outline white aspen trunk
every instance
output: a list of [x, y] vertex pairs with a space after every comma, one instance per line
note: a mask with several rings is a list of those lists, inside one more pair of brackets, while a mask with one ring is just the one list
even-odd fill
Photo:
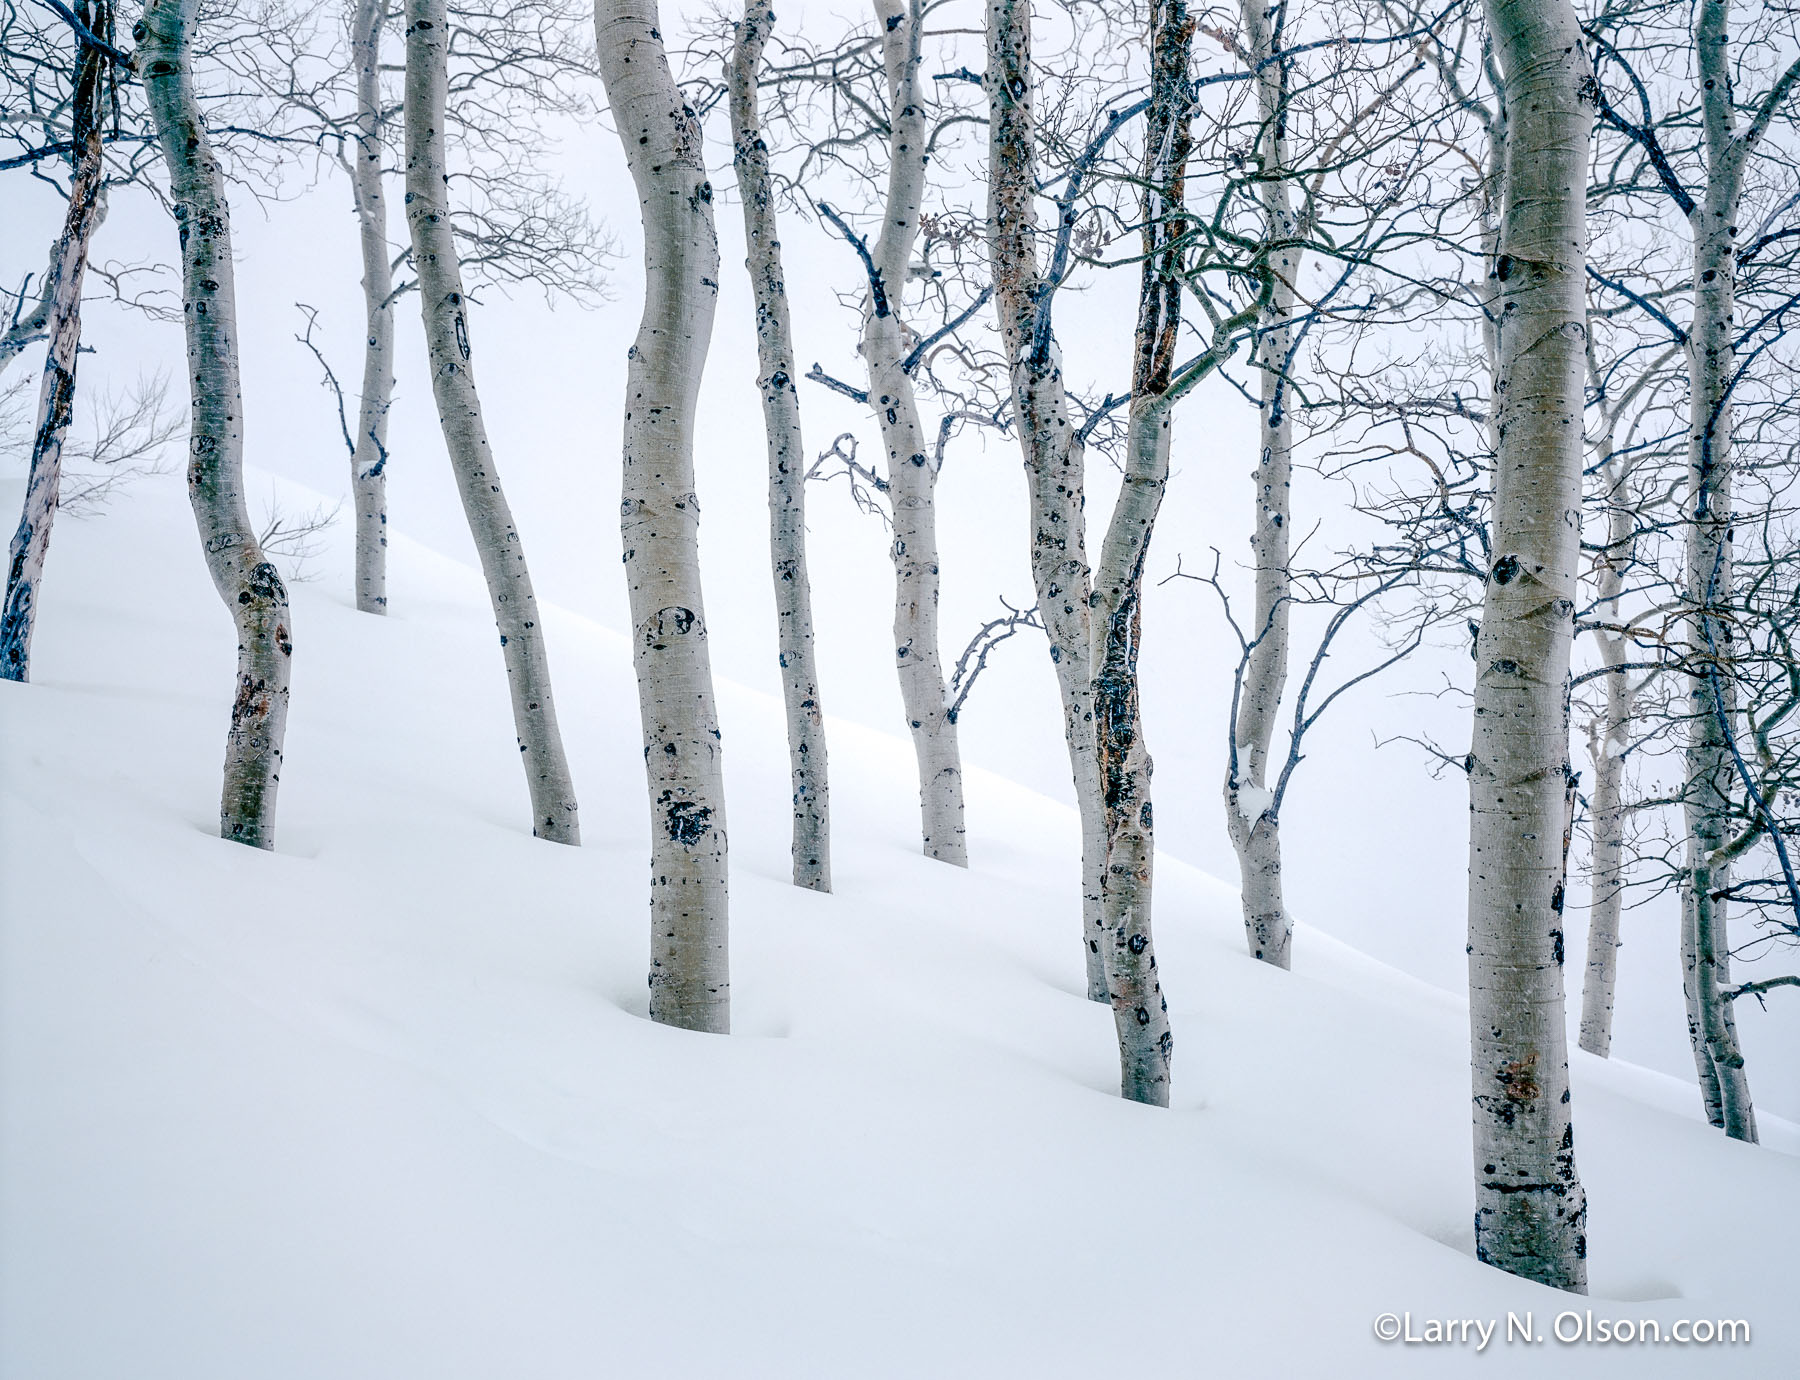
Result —
[[[81, 327], [81, 292], [91, 238], [97, 223], [103, 173], [101, 91], [107, 61], [97, 50], [78, 41], [71, 109], [73, 163], [64, 228], [53, 249], [45, 287], [44, 327], [49, 336], [21, 519], [10, 544], [4, 604], [0, 609], [0, 678], [27, 682], [37, 603], [58, 502], [63, 447], [72, 418]], [[84, 22], [90, 17], [85, 2], [79, 7]]]
[[1171, 384], [1180, 325], [1179, 253], [1170, 247], [1181, 229], [1168, 219], [1183, 206], [1193, 97], [1187, 76], [1195, 23], [1182, 0], [1153, 0], [1150, 13], [1151, 89], [1147, 115], [1143, 208], [1144, 260], [1134, 344], [1134, 366], [1123, 481], [1093, 575], [1091, 660], [1097, 751], [1106, 820], [1106, 860], [1102, 897], [1107, 977], [1120, 1051], [1122, 1097], [1165, 1107], [1169, 1101], [1173, 1040], [1156, 964], [1151, 927], [1154, 845], [1150, 759], [1142, 725], [1137, 672], [1143, 575], [1149, 544], [1167, 480], [1173, 404], [1164, 397]]
[[715, 315], [719, 258], [701, 131], [669, 72], [654, 0], [596, 0], [595, 24], [601, 74], [638, 195], [644, 235], [646, 292], [643, 318], [629, 357], [624, 439], [622, 530], [629, 586], [652, 827], [652, 943], [649, 1014], [659, 1022], [718, 1033], [729, 1032], [727, 842], [721, 747], [713, 694], [698, 554], [699, 505], [694, 490], [693, 432], [697, 397]]
[[927, 163], [927, 122], [919, 81], [921, 12], [919, 0], [874, 0], [889, 94], [889, 172], [881, 234], [872, 252], [874, 279], [862, 342], [869, 380], [868, 394], [884, 443], [893, 531], [891, 551], [896, 580], [893, 631], [902, 700], [913, 739], [920, 778], [923, 848], [926, 856], [958, 866], [967, 866], [962, 773], [956, 724], [948, 712], [938, 638], [939, 558], [934, 505], [937, 473], [920, 422], [913, 381], [904, 365], [911, 343], [898, 312], [919, 230]]
[[746, 262], [756, 304], [759, 386], [768, 443], [771, 559], [778, 615], [778, 643], [788, 738], [793, 816], [791, 852], [794, 884], [823, 892], [831, 891], [827, 750], [814, 649], [814, 633], [805, 544], [805, 456], [794, 373], [792, 334], [767, 148], [762, 136], [757, 87], [763, 51], [775, 21], [769, 0], [746, 0], [744, 20], [738, 25], [729, 74], [735, 165], [743, 211], [748, 256]]
[[351, 467], [355, 526], [354, 568], [357, 608], [365, 613], [386, 614], [386, 565], [388, 516], [385, 495], [387, 422], [393, 387], [393, 278], [383, 177], [387, 158], [380, 83], [380, 48], [390, 0], [358, 0], [352, 19], [351, 56], [356, 72], [358, 142], [350, 164], [362, 257], [366, 331], [363, 379]]
[[989, 239], [997, 313], [1010, 373], [1013, 410], [1022, 449], [1030, 503], [1030, 562], [1060, 697], [1082, 835], [1082, 926], [1088, 997], [1109, 1001], [1103, 944], [1107, 939], [1101, 902], [1106, 850], [1106, 820], [1099, 779], [1091, 681], [1090, 572], [1085, 549], [1084, 453], [1078, 429], [1070, 419], [1060, 357], [1051, 328], [1049, 293], [1036, 253], [1037, 168], [1030, 0], [989, 0], [987, 87], [990, 102]]
[[448, 179], [444, 150], [448, 25], [444, 0], [407, 0], [405, 106], [406, 210], [421, 301], [434, 396], [444, 439], [492, 604], [506, 670], [516, 734], [529, 789], [535, 835], [558, 843], [579, 844], [578, 809], [556, 717], [547, 651], [522, 542], [503, 492], [488, 440], [472, 368], [470, 337], [461, 272], [446, 195]]
[[200, 0], [150, 0], [135, 28], [137, 65], [170, 177], [170, 194], [181, 245], [185, 329], [191, 402], [188, 487], [210, 575], [235, 624], [238, 642], [236, 690], [226, 747], [221, 808], [221, 837], [257, 847], [273, 848], [275, 811], [289, 698], [292, 645], [287, 593], [277, 570], [264, 556], [249, 516], [243, 485], [243, 433], [233, 259], [224, 173], [210, 146], [193, 79], [191, 60]]
[[1688, 837], [1683, 905], [1683, 967], [1698, 1074], [1710, 1118], [1735, 1139], [1757, 1141], [1756, 1121], [1733, 1015], [1720, 990], [1729, 983], [1728, 903], [1720, 893], [1730, 886], [1730, 864], [1714, 861], [1727, 838], [1734, 781], [1726, 724], [1720, 721], [1712, 676], [1717, 675], [1727, 717], [1735, 715], [1731, 620], [1717, 611], [1729, 602], [1732, 585], [1733, 424], [1730, 394], [1734, 370], [1735, 251], [1736, 223], [1747, 154], [1760, 128], [1739, 129], [1733, 97], [1728, 0], [1698, 0], [1695, 32], [1706, 155], [1706, 183], [1690, 214], [1693, 243], [1693, 315], [1689, 335], [1689, 492], [1692, 510], [1686, 530], [1687, 659], [1692, 667], [1684, 803]]
[[[1154, 391], [1131, 404], [1124, 483], [1095, 569], [1095, 631], [1093, 693], [1098, 758], [1107, 830], [1102, 900], [1108, 985], [1121, 1057], [1121, 1096], [1163, 1107], [1169, 1102], [1173, 1038], [1156, 965], [1151, 926], [1154, 848], [1150, 758], [1141, 720], [1137, 668], [1141, 631], [1141, 595], [1145, 554], [1167, 479], [1171, 414]], [[1155, 13], [1183, 9], [1182, 0], [1159, 0]]]
[[[1632, 695], [1628, 673], [1619, 669], [1627, 659], [1628, 646], [1623, 634], [1603, 633], [1598, 637], [1605, 666], [1605, 702], [1599, 723], [1590, 735], [1590, 756], [1594, 782], [1590, 795], [1593, 840], [1590, 879], [1590, 913], [1579, 1042], [1582, 1049], [1606, 1058], [1610, 1051], [1624, 880], [1623, 754], [1629, 742]], [[1609, 621], [1617, 622], [1625, 572], [1633, 560], [1634, 513], [1627, 485], [1625, 460], [1613, 453], [1609, 438], [1603, 472], [1609, 477], [1607, 546], [1601, 563], [1597, 607]]]
[[1495, 275], [1501, 290], [1492, 551], [1479, 636], [1469, 774], [1471, 798], [1469, 953], [1477, 1258], [1526, 1278], [1581, 1293], [1586, 1289], [1585, 1195], [1576, 1170], [1564, 1029], [1563, 924], [1567, 847], [1575, 779], [1569, 760], [1569, 681], [1581, 509], [1585, 304], [1584, 200], [1592, 120], [1589, 69], [1578, 21], [1569, 0], [1491, 0], [1489, 18], [1506, 84], [1508, 129], [1501, 235]]
[[[1269, 260], [1276, 282], [1260, 322], [1257, 360], [1261, 382], [1261, 443], [1255, 472], [1256, 506], [1251, 546], [1255, 564], [1255, 643], [1245, 670], [1235, 731], [1237, 747], [1224, 784], [1227, 827], [1239, 863], [1243, 914], [1250, 955], [1285, 970], [1291, 966], [1292, 923], [1282, 898], [1279, 820], [1268, 784], [1270, 747], [1287, 679], [1291, 590], [1289, 552], [1292, 422], [1288, 408], [1290, 355], [1295, 340], [1291, 322], [1302, 255], [1298, 247], [1278, 249]], [[1270, 9], [1264, 0], [1240, 0], [1248, 49], [1255, 64], [1263, 180], [1257, 186], [1265, 241], [1293, 243], [1298, 231], [1286, 172], [1287, 64], [1278, 56]]]
[[1698, 910], [1695, 903], [1694, 880], [1691, 871], [1681, 885], [1680, 954], [1688, 1034], [1695, 1059], [1697, 1080], [1703, 1107], [1711, 1124], [1721, 1128], [1725, 1125], [1719, 1066], [1713, 1055], [1708, 1036], [1708, 1007], [1704, 1000], [1702, 986], [1708, 976], [1708, 966], [1702, 965]]

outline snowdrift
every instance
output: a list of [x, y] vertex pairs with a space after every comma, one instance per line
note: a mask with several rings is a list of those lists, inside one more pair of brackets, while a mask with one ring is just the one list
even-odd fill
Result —
[[[1577, 1149], [1590, 1200], [1592, 1298], [1578, 1301], [1486, 1269], [1471, 1258], [1465, 1007], [1304, 927], [1291, 976], [1246, 959], [1232, 890], [1168, 857], [1158, 860], [1157, 940], [1176, 1038], [1174, 1106], [1164, 1113], [1118, 1101], [1110, 1013], [1082, 998], [1073, 813], [1003, 780], [971, 772], [967, 874], [919, 858], [910, 750], [897, 737], [831, 724], [836, 894], [818, 897], [786, 885], [786, 765], [779, 704], [721, 683], [731, 833], [734, 1035], [719, 1039], [647, 1021], [647, 822], [629, 647], [618, 633], [547, 607], [551, 659], [588, 845], [573, 850], [531, 839], [494, 634], [476, 573], [397, 537], [388, 620], [350, 609], [340, 545], [294, 593], [296, 667], [275, 853], [257, 853], [215, 838], [218, 770], [231, 690], [232, 634], [202, 566], [178, 475], [145, 483], [105, 517], [56, 531], [30, 687], [1, 683], [0, 1374], [11, 1380], [348, 1380], [352, 1377], [1347, 1376], [1417, 1373], [1800, 1375], [1799, 1133], [1766, 1116], [1767, 1147], [1733, 1145], [1699, 1120], [1692, 1091], [1647, 1070], [1575, 1056]], [[1562, 1343], [1552, 1323], [1568, 1307], [1597, 1319], [1748, 1320], [1749, 1345]], [[1492, 1342], [1382, 1343], [1372, 1328], [1380, 1314], [1499, 1323]], [[1510, 1312], [1544, 1340], [1504, 1340]], [[1443, 925], [1462, 926], [1459, 895], [1443, 897]]]

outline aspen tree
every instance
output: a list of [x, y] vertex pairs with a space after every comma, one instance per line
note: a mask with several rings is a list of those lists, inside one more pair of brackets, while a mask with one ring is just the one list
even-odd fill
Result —
[[1640, 490], [1646, 486], [1637, 474], [1645, 455], [1634, 428], [1620, 439], [1621, 421], [1640, 399], [1668, 381], [1666, 367], [1678, 352], [1671, 346], [1613, 395], [1610, 370], [1603, 372], [1590, 356], [1589, 375], [1599, 417], [1591, 471], [1597, 476], [1607, 535], [1597, 546], [1593, 611], [1599, 617], [1596, 635], [1602, 666], [1577, 680], [1598, 677], [1603, 683], [1603, 699], [1587, 731], [1593, 780], [1588, 792], [1591, 818], [1589, 927], [1583, 984], [1579, 1046], [1603, 1058], [1610, 1054], [1620, 928], [1627, 879], [1625, 830], [1628, 808], [1624, 793], [1626, 755], [1632, 738], [1635, 703], [1642, 686], [1632, 682], [1630, 663], [1634, 641], [1622, 607], [1628, 574], [1639, 564], [1639, 528], [1647, 516]]
[[1704, 144], [1705, 184], [1688, 211], [1693, 240], [1693, 319], [1688, 335], [1689, 408], [1685, 602], [1689, 612], [1685, 652], [1690, 665], [1685, 807], [1688, 839], [1682, 929], [1684, 981], [1696, 1058], [1710, 1117], [1735, 1139], [1757, 1141], [1756, 1121], [1731, 1005], [1721, 993], [1730, 983], [1726, 892], [1731, 886], [1731, 805], [1736, 783], [1729, 739], [1738, 709], [1732, 671], [1734, 630], [1718, 609], [1729, 603], [1733, 582], [1733, 391], [1738, 366], [1735, 354], [1738, 216], [1750, 154], [1800, 77], [1800, 60], [1787, 67], [1753, 109], [1750, 121], [1740, 122], [1734, 97], [1729, 0], [1698, 0], [1694, 32]]
[[1569, 681], [1581, 510], [1583, 391], [1586, 330], [1584, 202], [1592, 119], [1592, 82], [1578, 21], [1569, 0], [1490, 0], [1489, 21], [1506, 87], [1507, 137], [1501, 232], [1494, 272], [1500, 292], [1492, 549], [1477, 645], [1473, 740], [1467, 764], [1471, 795], [1471, 853], [1468, 931], [1477, 1256], [1509, 1272], [1579, 1293], [1586, 1289], [1586, 1198], [1576, 1170], [1564, 1027], [1563, 907], [1576, 778], [1569, 762]]
[[473, 371], [470, 328], [460, 262], [452, 228], [445, 157], [445, 98], [449, 29], [444, 0], [407, 0], [405, 121], [406, 163], [405, 203], [422, 308], [434, 398], [445, 443], [490, 596], [507, 675], [515, 729], [530, 794], [534, 835], [560, 843], [579, 844], [578, 810], [556, 716], [546, 646], [522, 542], [500, 483], [489, 443]]
[[771, 559], [778, 616], [778, 643], [788, 739], [793, 816], [791, 853], [794, 884], [828, 893], [831, 889], [827, 752], [815, 656], [810, 584], [806, 562], [805, 489], [807, 468], [800, 421], [791, 326], [768, 150], [762, 135], [757, 88], [763, 53], [776, 17], [767, 0], [746, 0], [745, 14], [736, 31], [729, 71], [734, 156], [748, 248], [746, 264], [755, 298], [759, 385], [768, 444]]
[[1232, 762], [1224, 787], [1228, 833], [1239, 863], [1244, 921], [1251, 956], [1282, 969], [1291, 967], [1292, 924], [1282, 896], [1280, 830], [1270, 781], [1270, 748], [1287, 679], [1292, 596], [1289, 569], [1293, 435], [1289, 375], [1294, 342], [1293, 316], [1300, 263], [1299, 221], [1292, 204], [1287, 144], [1288, 69], [1266, 0], [1241, 0], [1246, 55], [1250, 59], [1259, 118], [1257, 148], [1262, 176], [1255, 185], [1264, 240], [1280, 246], [1270, 258], [1275, 279], [1257, 343], [1261, 436], [1255, 472], [1256, 501], [1251, 546], [1255, 563], [1254, 642], [1243, 675]]
[[193, 78], [192, 62], [200, 0], [150, 0], [133, 32], [138, 45], [136, 59], [169, 175], [170, 195], [181, 246], [184, 318], [191, 403], [188, 485], [209, 573], [237, 628], [237, 687], [227, 739], [221, 809], [221, 837], [261, 848], [271, 848], [289, 695], [292, 647], [287, 591], [275, 566], [264, 557], [248, 513], [243, 481], [243, 424], [233, 258], [224, 172], [211, 146]]
[[[4, 602], [0, 609], [0, 678], [26, 682], [37, 603], [60, 492], [64, 444], [72, 418], [81, 330], [81, 295], [90, 242], [101, 215], [103, 95], [110, 56], [83, 34], [71, 32], [76, 51], [71, 110], [72, 171], [63, 231], [53, 249], [43, 295], [42, 324], [49, 339], [21, 519], [10, 544]], [[113, 30], [112, 9], [105, 0], [96, 7], [79, 0], [75, 13], [83, 28], [104, 42]]]
[[386, 567], [388, 514], [386, 501], [387, 423], [393, 388], [393, 313], [395, 294], [384, 183], [387, 155], [381, 88], [381, 43], [391, 0], [356, 0], [351, 22], [350, 51], [356, 87], [355, 146], [349, 156], [363, 270], [362, 284], [365, 318], [364, 370], [351, 463], [355, 532], [354, 575], [357, 609], [383, 615], [387, 609]]
[[1153, 528], [1166, 487], [1174, 405], [1175, 359], [1181, 316], [1178, 238], [1184, 198], [1193, 98], [1188, 73], [1195, 23], [1182, 0], [1152, 0], [1150, 15], [1151, 90], [1146, 122], [1142, 216], [1144, 242], [1123, 484], [1094, 570], [1091, 669], [1099, 773], [1105, 810], [1106, 854], [1102, 899], [1107, 975], [1120, 1050], [1122, 1096], [1132, 1100], [1168, 1106], [1173, 1042], [1152, 940], [1151, 913], [1154, 844], [1150, 760], [1140, 713], [1138, 673], [1143, 575]]
[[1097, 1001], [1109, 1000], [1103, 943], [1107, 942], [1101, 902], [1106, 854], [1106, 817], [1100, 790], [1091, 675], [1090, 574], [1085, 541], [1085, 462], [1083, 441], [1071, 415], [1050, 313], [1055, 285], [1038, 263], [1036, 203], [1039, 177], [1034, 113], [1035, 73], [1032, 62], [1030, 0], [988, 0], [989, 183], [988, 220], [996, 309], [1011, 382], [1012, 404], [1024, 463], [1030, 502], [1030, 563], [1062, 706], [1064, 731], [1081, 823], [1082, 932], [1088, 996]]
[[880, 232], [867, 264], [870, 287], [862, 344], [868, 375], [868, 402], [876, 417], [885, 450], [895, 583], [893, 637], [903, 705], [914, 743], [920, 781], [923, 846], [926, 856], [958, 866], [967, 866], [962, 770], [956, 723], [948, 709], [938, 636], [939, 559], [935, 507], [936, 470], [921, 422], [909, 360], [913, 348], [900, 314], [901, 300], [920, 226], [929, 153], [925, 100], [920, 86], [922, 9], [920, 0], [873, 0], [888, 94], [888, 171]]
[[621, 517], [652, 824], [652, 940], [649, 1014], [660, 1022], [716, 1033], [729, 1032], [727, 839], [721, 751], [701, 590], [693, 451], [696, 403], [715, 316], [719, 257], [701, 130], [670, 71], [654, 0], [595, 0], [595, 23], [601, 75], [638, 196], [644, 236], [646, 304], [627, 367]]
[[[1631, 686], [1629, 673], [1622, 668], [1628, 656], [1628, 641], [1622, 633], [1601, 632], [1598, 641], [1605, 666], [1603, 707], [1590, 734], [1590, 756], [1594, 778], [1590, 791], [1592, 826], [1589, 925], [1579, 1041], [1581, 1048], [1605, 1058], [1610, 1052], [1624, 883], [1624, 753], [1630, 733]], [[1600, 557], [1596, 607], [1608, 621], [1618, 621], [1625, 580], [1633, 555], [1635, 516], [1629, 485], [1631, 463], [1615, 446], [1616, 413], [1608, 416], [1599, 468], [1606, 494], [1607, 538]]]

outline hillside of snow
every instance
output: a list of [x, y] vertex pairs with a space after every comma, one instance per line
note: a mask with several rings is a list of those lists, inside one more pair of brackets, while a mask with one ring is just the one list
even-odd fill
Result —
[[[326, 578], [294, 587], [295, 679], [274, 853], [253, 852], [213, 836], [234, 642], [198, 552], [179, 474], [145, 481], [101, 518], [57, 527], [29, 684], [0, 686], [0, 1375], [9, 1380], [396, 1380], [401, 1377], [1372, 1376], [1437, 1370], [1542, 1375], [1800, 1375], [1800, 1129], [1764, 1115], [1765, 1147], [1734, 1145], [1700, 1121], [1692, 1089], [1642, 1068], [1574, 1056], [1577, 1150], [1590, 1201], [1591, 1299], [1581, 1302], [1480, 1266], [1471, 1256], [1466, 1008], [1459, 1001], [1302, 926], [1292, 975], [1247, 959], [1233, 890], [1168, 856], [1158, 860], [1156, 936], [1177, 1045], [1171, 1110], [1120, 1102], [1110, 1013], [1082, 998], [1073, 813], [993, 775], [970, 774], [970, 871], [919, 858], [911, 749], [897, 737], [831, 723], [836, 894], [818, 897], [786, 885], [786, 763], [779, 703], [721, 683], [732, 850], [733, 1036], [696, 1036], [646, 1020], [648, 826], [629, 647], [618, 632], [549, 607], [545, 623], [587, 846], [572, 850], [531, 839], [493, 630], [476, 573], [397, 537], [388, 620], [356, 615], [342, 589], [344, 522], [320, 562]], [[1561, 1344], [1551, 1320], [1568, 1307], [1604, 1319], [1748, 1319], [1748, 1346]], [[1542, 1342], [1380, 1343], [1371, 1321], [1392, 1311], [1410, 1322], [1532, 1315]], [[1443, 925], [1462, 926], [1461, 894], [1443, 897]]]

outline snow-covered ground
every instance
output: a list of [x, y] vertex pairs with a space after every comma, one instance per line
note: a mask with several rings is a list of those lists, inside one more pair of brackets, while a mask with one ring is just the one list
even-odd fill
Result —
[[[918, 858], [910, 749], [895, 737], [832, 723], [836, 894], [823, 898], [786, 886], [785, 754], [777, 702], [722, 684], [731, 821], [734, 1033], [729, 1039], [660, 1028], [645, 1018], [647, 828], [628, 646], [617, 632], [551, 609], [545, 617], [587, 846], [569, 850], [531, 839], [492, 627], [476, 574], [399, 537], [392, 556], [395, 615], [383, 623], [351, 611], [337, 546], [320, 563], [333, 578], [295, 588], [295, 676], [275, 853], [255, 853], [213, 837], [233, 639], [200, 560], [178, 474], [145, 481], [103, 518], [57, 529], [29, 687], [0, 683], [0, 1375], [7, 1380], [275, 1380], [641, 1376], [1358, 1376], [1431, 1370], [1594, 1375], [1800, 1375], [1800, 1130], [1766, 1115], [1764, 1148], [1733, 1145], [1698, 1120], [1694, 1092], [1659, 1073], [1575, 1056], [1579, 1164], [1590, 1195], [1592, 1299], [1580, 1302], [1479, 1266], [1471, 1257], [1465, 1008], [1459, 1001], [1303, 927], [1291, 976], [1246, 959], [1232, 890], [1169, 857], [1158, 860], [1157, 943], [1176, 1036], [1174, 1107], [1161, 1112], [1118, 1101], [1110, 1014], [1082, 999], [1072, 814], [990, 774], [970, 777], [971, 871]], [[1560, 1344], [1553, 1321], [1567, 1306], [1596, 1319], [1748, 1319], [1748, 1346]], [[1490, 1345], [1380, 1343], [1373, 1323], [1380, 1314], [1499, 1323]], [[1545, 1340], [1506, 1341], [1509, 1311]], [[1461, 926], [1461, 896], [1444, 896], [1444, 925]]]

